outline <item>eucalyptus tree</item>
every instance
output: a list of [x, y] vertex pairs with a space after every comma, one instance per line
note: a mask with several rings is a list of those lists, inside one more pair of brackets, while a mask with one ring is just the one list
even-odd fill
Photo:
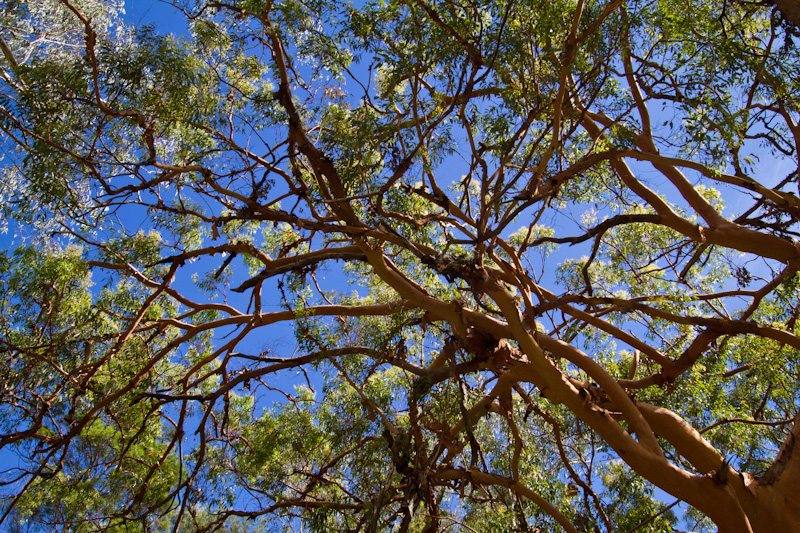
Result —
[[782, 2], [635, 0], [383, 0], [349, 4], [326, 0], [176, 1], [174, 28], [127, 24], [120, 4], [89, 0], [5, 0], [0, 10], [3, 239], [0, 332], [0, 434], [3, 526], [13, 530], [135, 531], [262, 530], [358, 531], [668, 531], [677, 528], [729, 532], [800, 531], [798, 312], [798, 146], [800, 142], [797, 29]]

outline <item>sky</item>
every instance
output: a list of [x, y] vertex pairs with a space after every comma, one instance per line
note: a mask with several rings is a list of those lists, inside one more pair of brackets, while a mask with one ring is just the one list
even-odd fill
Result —
[[182, 15], [180, 15], [175, 7], [159, 0], [125, 0], [125, 14], [124, 19], [127, 23], [137, 25], [155, 23], [161, 31], [166, 30], [170, 32], [179, 34], [187, 31], [185, 19]]

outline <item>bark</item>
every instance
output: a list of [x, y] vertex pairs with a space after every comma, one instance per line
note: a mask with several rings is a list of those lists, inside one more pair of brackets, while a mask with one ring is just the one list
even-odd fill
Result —
[[800, 410], [796, 416], [791, 431], [771, 468], [759, 479], [751, 481], [750, 485], [755, 496], [747, 508], [748, 514], [759, 527], [756, 531], [800, 531], [800, 442]]

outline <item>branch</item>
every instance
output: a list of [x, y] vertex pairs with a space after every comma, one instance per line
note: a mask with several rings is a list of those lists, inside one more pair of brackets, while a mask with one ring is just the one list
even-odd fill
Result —
[[366, 256], [355, 246], [348, 246], [335, 249], [326, 249], [314, 251], [304, 255], [281, 258], [265, 261], [267, 265], [259, 274], [231, 290], [235, 292], [241, 293], [255, 286], [265, 279], [288, 272], [294, 271], [329, 260], [360, 261], [366, 261]]
[[544, 243], [567, 244], [572, 245], [584, 242], [595, 236], [603, 234], [612, 228], [621, 225], [635, 223], [643, 223], [660, 224], [663, 218], [657, 214], [622, 214], [608, 219], [588, 230], [584, 235], [572, 237], [541, 237], [531, 242], [530, 246], [537, 246]]
[[6, 60], [9, 64], [19, 80], [23, 87], [25, 87], [23, 72], [22, 71], [14, 56], [12, 51], [3, 38], [0, 35], [0, 48]]
[[473, 469], [444, 468], [432, 473], [432, 477], [444, 480], [461, 480], [466, 478], [474, 484], [479, 484], [499, 486], [507, 488], [519, 495], [526, 498], [539, 507], [554, 519], [569, 533], [579, 533], [573, 524], [551, 503], [527, 486], [515, 480], [496, 474], [488, 473]]

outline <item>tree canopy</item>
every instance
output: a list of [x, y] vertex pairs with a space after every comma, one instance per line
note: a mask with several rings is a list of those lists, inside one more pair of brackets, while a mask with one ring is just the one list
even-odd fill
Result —
[[710, 0], [282, 0], [174, 1], [174, 27], [131, 23], [119, 0], [4, 0], [0, 2], [0, 105], [3, 247], [0, 265], [0, 521], [9, 531], [380, 531], [757, 532], [800, 531], [800, 342], [798, 335], [800, 68], [796, 6], [788, 1]]

